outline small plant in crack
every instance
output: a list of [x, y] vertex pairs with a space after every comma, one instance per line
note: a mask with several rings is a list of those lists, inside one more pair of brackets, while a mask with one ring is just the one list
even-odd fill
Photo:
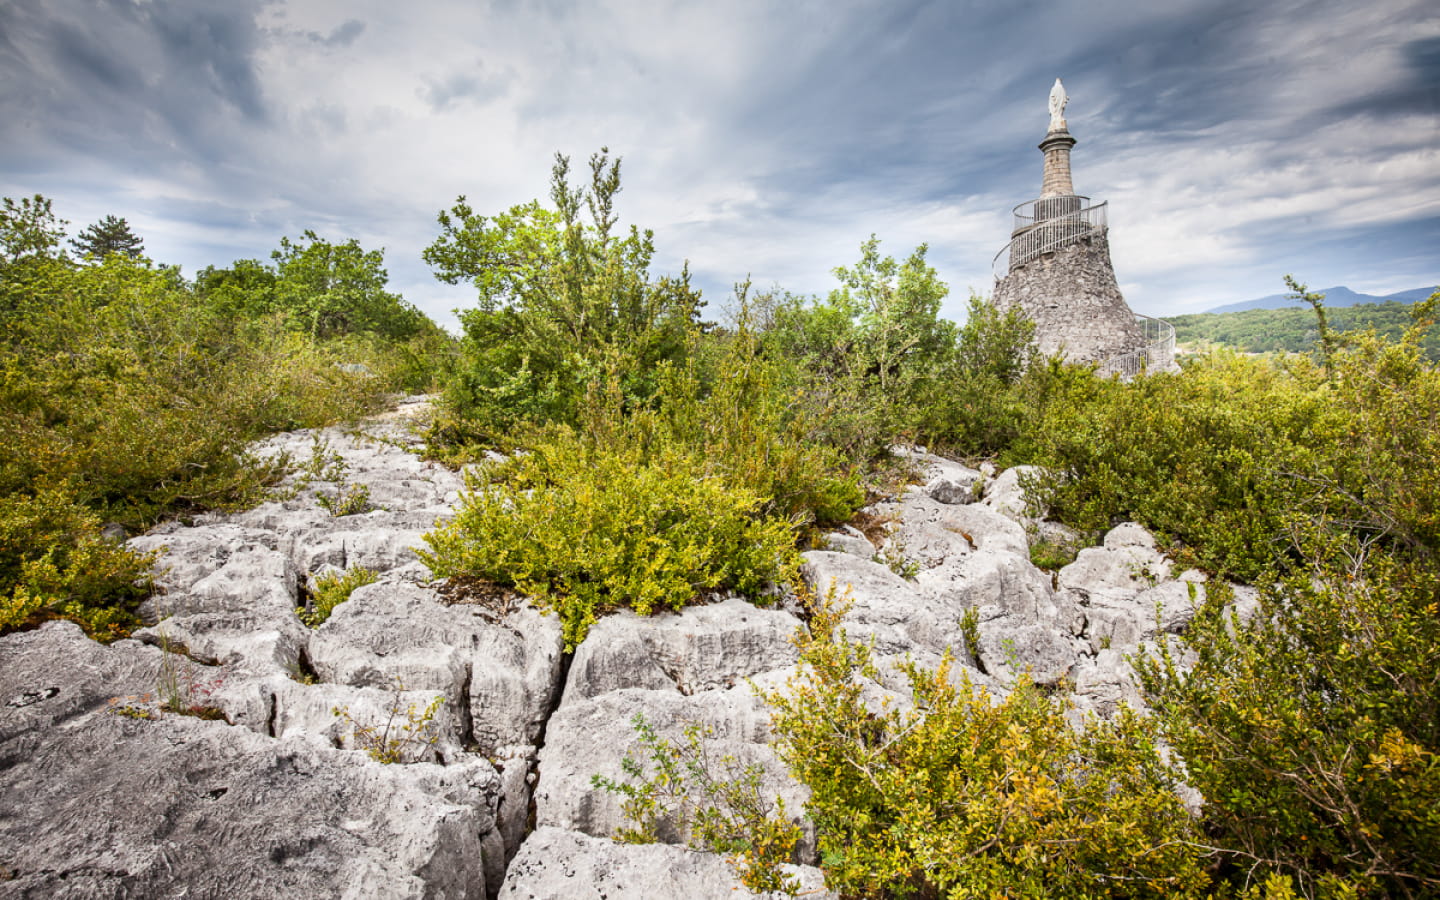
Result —
[[[685, 724], [680, 742], [662, 738], [641, 713], [631, 719], [641, 746], [641, 758], [627, 754], [620, 764], [627, 781], [616, 781], [597, 774], [591, 778], [594, 787], [623, 797], [622, 809], [629, 824], [615, 835], [618, 840], [633, 843], [654, 843], [671, 830], [686, 838], [690, 847], [728, 855], [737, 864], [742, 883], [754, 893], [775, 892], [793, 896], [799, 885], [778, 867], [790, 860], [800, 836], [800, 827], [786, 816], [782, 798], [767, 798], [762, 789], [763, 768], [756, 764], [742, 765], [733, 755], [714, 756], [706, 742], [715, 736], [711, 727], [693, 722]], [[655, 770], [647, 776], [645, 757]]]
[[374, 571], [361, 565], [344, 571], [331, 571], [316, 577], [307, 605], [296, 608], [296, 613], [304, 624], [312, 629], [317, 628], [326, 621], [337, 606], [349, 599], [354, 590], [364, 585], [374, 583], [379, 578]]
[[315, 501], [335, 518], [368, 512], [375, 508], [371, 502], [369, 487], [363, 484], [347, 484], [334, 494], [318, 494]]
[[905, 541], [897, 534], [892, 534], [880, 551], [871, 560], [886, 565], [894, 573], [907, 580], [913, 580], [919, 573], [921, 567], [919, 561], [907, 557]]
[[[331, 449], [329, 443], [317, 433], [313, 435], [309, 459], [294, 469], [294, 478], [288, 487], [271, 493], [271, 499], [282, 501], [293, 499], [317, 481], [322, 482], [338, 483], [343, 480], [348, 467], [343, 455]], [[289, 460], [288, 454], [282, 454], [279, 461], [287, 465]]]
[[[174, 644], [162, 634], [160, 640], [161, 658], [156, 677], [156, 691], [164, 711], [210, 720], [225, 720], [225, 715], [216, 703], [216, 695], [226, 682], [223, 671], [207, 675], [201, 665], [184, 653], [184, 648]], [[116, 714], [133, 715], [118, 709]]]
[[391, 690], [391, 698], [386, 708], [383, 722], [373, 723], [359, 721], [346, 706], [333, 707], [332, 713], [351, 728], [350, 740], [357, 749], [364, 750], [372, 759], [385, 764], [408, 764], [433, 760], [437, 754], [435, 747], [441, 738], [434, 718], [445, 701], [444, 696], [437, 696], [423, 706], [418, 701], [406, 704], [404, 684], [397, 678]]

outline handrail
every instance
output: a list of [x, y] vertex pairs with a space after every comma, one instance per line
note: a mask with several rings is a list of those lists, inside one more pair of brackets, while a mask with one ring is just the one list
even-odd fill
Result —
[[1014, 208], [1018, 222], [1022, 216], [1021, 208], [1029, 206], [1036, 215], [1054, 213], [1050, 217], [1018, 229], [1007, 244], [992, 259], [992, 271], [997, 280], [1003, 278], [1017, 267], [1057, 249], [1103, 233], [1107, 230], [1107, 202], [1086, 206], [1087, 198], [1078, 195], [1033, 200]]
[[1101, 361], [1097, 371], [1101, 376], [1118, 376], [1125, 382], [1139, 375], [1174, 369], [1175, 331], [1173, 325], [1165, 320], [1135, 313], [1135, 319], [1141, 328], [1144, 341], [1140, 348], [1126, 353], [1114, 355]]
[[1090, 197], [1083, 195], [1065, 195], [1056, 197], [1044, 197], [1023, 202], [1012, 209], [1014, 220], [1012, 232], [1016, 232], [1035, 224], [1067, 213], [1079, 209], [1088, 208]]

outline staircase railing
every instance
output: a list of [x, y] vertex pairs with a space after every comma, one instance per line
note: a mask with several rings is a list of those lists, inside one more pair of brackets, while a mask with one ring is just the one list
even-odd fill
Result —
[[1175, 342], [1174, 326], [1162, 319], [1136, 314], [1135, 318], [1142, 331], [1143, 342], [1139, 349], [1106, 358], [1099, 365], [1098, 374], [1105, 376], [1117, 375], [1123, 380], [1127, 381], [1139, 375], [1168, 370], [1174, 368]]
[[1089, 198], [1077, 194], [1058, 197], [1035, 199], [1019, 205], [1014, 209], [1015, 231], [1009, 243], [997, 253], [992, 262], [992, 270], [997, 280], [1006, 276], [1017, 267], [1063, 247], [1105, 232], [1107, 225], [1107, 206], [1105, 202], [1089, 206]]

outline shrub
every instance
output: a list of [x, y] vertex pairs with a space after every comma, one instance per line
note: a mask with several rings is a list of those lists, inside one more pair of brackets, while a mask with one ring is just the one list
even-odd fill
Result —
[[351, 740], [374, 760], [383, 764], [407, 764], [425, 761], [435, 757], [434, 748], [440, 737], [433, 719], [445, 701], [445, 696], [436, 696], [423, 707], [418, 703], [404, 704], [404, 684], [397, 680], [393, 686], [383, 722], [374, 724], [357, 721], [346, 706], [332, 708], [332, 714], [351, 727]]
[[101, 520], [62, 489], [44, 487], [36, 495], [17, 493], [0, 497], [0, 596], [6, 597], [0, 632], [26, 627], [52, 617], [68, 617], [80, 623], [92, 637], [105, 641], [128, 635], [129, 628], [139, 623], [134, 609], [149, 592], [153, 554], [136, 554], [100, 536]]
[[603, 149], [591, 157], [589, 185], [571, 186], [569, 158], [557, 154], [551, 177], [552, 210], [535, 201], [494, 216], [479, 215], [460, 197], [452, 209], [438, 215], [443, 234], [423, 253], [440, 279], [453, 284], [470, 280], [478, 290], [479, 306], [459, 314], [464, 331], [454, 376], [445, 390], [446, 419], [458, 420], [434, 434], [435, 439], [473, 436], [494, 441], [519, 424], [574, 423], [579, 403], [609, 357], [628, 406], [645, 404], [653, 395], [658, 364], [683, 358], [690, 329], [697, 323], [701, 295], [690, 287], [688, 271], [673, 277], [652, 278], [653, 235], [634, 228], [619, 233], [614, 203], [620, 188], [620, 162]]
[[578, 645], [598, 614], [625, 606], [647, 615], [661, 608], [677, 610], [709, 591], [733, 590], [763, 604], [767, 585], [786, 581], [796, 567], [795, 532], [787, 520], [758, 516], [764, 498], [707, 471], [703, 460], [669, 447], [649, 456], [636, 446], [595, 448], [570, 432], [558, 430], [495, 475], [503, 480], [487, 484], [473, 479], [454, 519], [424, 537], [431, 550], [419, 554], [437, 576], [475, 576], [530, 592], [560, 615], [568, 648]]
[[305, 625], [311, 628], [317, 628], [326, 621], [337, 606], [346, 601], [356, 588], [376, 582], [378, 577], [374, 571], [358, 565], [343, 572], [331, 571], [316, 577], [314, 587], [310, 593], [310, 604], [295, 611]]
[[816, 824], [827, 884], [847, 897], [1179, 897], [1200, 895], [1207, 883], [1192, 821], [1175, 793], [1179, 775], [1161, 760], [1154, 723], [1122, 709], [1112, 722], [1090, 720], [1078, 731], [1067, 722], [1067, 706], [1023, 680], [1002, 700], [952, 675], [948, 661], [934, 671], [907, 667], [915, 708], [872, 710], [864, 701], [863, 678], [875, 676], [868, 648], [848, 640], [838, 626], [842, 610], [830, 599], [819, 604], [799, 641], [804, 667], [787, 688], [768, 694], [782, 758], [813, 793], [806, 808]]
[[[1262, 873], [1293, 877], [1304, 896], [1341, 896], [1350, 889], [1362, 896], [1440, 897], [1440, 810], [1434, 802], [1440, 791], [1440, 579], [1432, 565], [1399, 562], [1358, 552], [1355, 563], [1340, 572], [1324, 563], [1299, 575], [1274, 581], [1262, 593], [1261, 610], [1251, 622], [1238, 622], [1227, 610], [1224, 586], [1213, 583], [1186, 636], [1199, 662], [1186, 674], [1167, 656], [1151, 656], [1138, 667], [1145, 686], [1173, 744], [1186, 761], [1190, 780], [1207, 799], [1205, 822], [1211, 843], [1223, 849], [1223, 874], [1240, 884]], [[1334, 545], [1310, 548], [1312, 560], [1334, 559]]]

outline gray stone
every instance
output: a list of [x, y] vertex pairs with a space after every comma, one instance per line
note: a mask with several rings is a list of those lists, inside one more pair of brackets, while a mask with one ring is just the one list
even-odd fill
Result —
[[871, 559], [876, 555], [877, 549], [872, 542], [857, 530], [847, 526], [844, 531], [832, 532], [824, 536], [825, 545], [822, 549], [838, 552], [848, 553], [863, 559]]
[[383, 766], [358, 753], [322, 748], [309, 742], [276, 740], [222, 723], [160, 712], [142, 696], [152, 691], [161, 651], [130, 640], [101, 647], [68, 623], [52, 623], [39, 630], [0, 639], [0, 696], [29, 695], [45, 698], [22, 706], [0, 706], [0, 841], [11, 876], [5, 889], [20, 896], [181, 896], [201, 897], [360, 896], [478, 898], [486, 896], [484, 846], [498, 847], [493, 810], [498, 781], [492, 767], [476, 757], [459, 766]]
[[1076, 647], [1069, 638], [1052, 626], [1034, 624], [1016, 616], [1002, 615], [991, 618], [982, 617], [978, 623], [979, 645], [978, 655], [984, 671], [1004, 683], [1011, 683], [1022, 674], [1028, 674], [1034, 683], [1044, 686], [1055, 686], [1072, 671], [1078, 659]]
[[734, 596], [714, 604], [687, 607], [679, 613], [663, 613], [646, 617], [625, 610], [597, 621], [575, 653], [566, 684], [564, 702], [569, 703], [627, 687], [677, 691], [687, 695], [701, 691], [733, 687], [749, 677], [793, 664], [799, 655], [791, 640], [801, 623], [795, 616], [781, 610], [760, 608]]
[[486, 608], [470, 605], [445, 606], [434, 591], [414, 584], [383, 581], [357, 588], [347, 602], [340, 604], [310, 640], [310, 662], [322, 680], [357, 686], [389, 687], [398, 682], [408, 689], [440, 690], [455, 703], [469, 708], [474, 740], [483, 752], [506, 754], [505, 747], [524, 747], [537, 743], [558, 684], [563, 646], [559, 621], [523, 603], [496, 621]]
[[1035, 344], [1043, 357], [1061, 353], [1069, 362], [1091, 362], [1144, 347], [1144, 337], [1120, 292], [1112, 266], [1107, 235], [1103, 231], [1043, 254], [1014, 269], [994, 286], [993, 303], [1001, 312], [1017, 307], [1036, 323]]
[[1021, 476], [1036, 476], [1045, 471], [1039, 466], [1013, 466], [1003, 471], [986, 485], [982, 502], [988, 507], [1012, 520], [1022, 523], [1031, 517], [1027, 505], [1027, 495], [1021, 484]]
[[851, 639], [873, 642], [875, 652], [883, 654], [904, 654], [922, 650], [940, 654], [949, 649], [957, 661], [967, 665], [972, 662], [959, 625], [961, 612], [924, 597], [917, 588], [883, 565], [847, 555], [823, 551], [811, 551], [803, 554], [802, 575], [818, 598], [830, 594], [850, 604], [842, 622]]
[[[691, 722], [709, 730], [702, 742], [718, 776], [733, 768], [736, 775], [746, 765], [761, 766], [763, 795], [782, 797], [789, 814], [798, 815], [809, 792], [793, 780], [769, 744], [771, 734], [768, 708], [747, 684], [730, 689], [705, 691], [686, 697], [672, 690], [623, 689], [576, 702], [565, 701], [550, 719], [539, 761], [535, 799], [536, 823], [607, 838], [629, 824], [622, 813], [622, 797], [593, 787], [592, 780], [596, 775], [622, 782], [630, 780], [620, 765], [628, 753], [647, 764], [647, 771], [654, 772], [639, 743], [633, 720], [639, 713], [661, 737], [684, 746], [683, 729]], [[687, 835], [673, 821], [661, 830], [661, 838], [670, 843], [683, 843]], [[733, 766], [723, 764], [726, 757], [733, 757]]]
[[[623, 844], [570, 831], [542, 826], [529, 836], [509, 869], [500, 896], [503, 900], [603, 900], [607, 898], [685, 898], [689, 900], [728, 900], [758, 896], [742, 886], [733, 867], [721, 856], [664, 844]], [[784, 871], [798, 882], [801, 896], [823, 900], [839, 896], [825, 890], [822, 872], [812, 867], [786, 865]]]

